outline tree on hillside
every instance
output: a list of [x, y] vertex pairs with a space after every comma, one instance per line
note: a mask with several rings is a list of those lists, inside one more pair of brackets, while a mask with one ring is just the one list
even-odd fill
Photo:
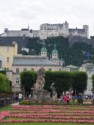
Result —
[[32, 55], [33, 51], [31, 50], [34, 50], [34, 53], [37, 55], [39, 55], [42, 45], [42, 40], [41, 40], [38, 38], [29, 38], [29, 39], [26, 45], [26, 48], [29, 48], [30, 52], [29, 54]]
[[75, 65], [79, 66], [83, 64], [83, 63], [86, 59], [86, 55], [85, 54], [88, 50], [89, 52], [90, 46], [88, 44], [80, 42], [78, 42], [74, 44], [73, 45], [70, 49], [70, 54], [69, 58], [70, 58], [72, 64]]

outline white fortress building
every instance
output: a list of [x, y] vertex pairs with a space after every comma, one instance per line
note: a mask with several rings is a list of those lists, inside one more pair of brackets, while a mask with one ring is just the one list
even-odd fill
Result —
[[59, 24], [47, 24], [49, 23], [41, 24], [40, 26], [40, 30], [30, 30], [29, 28], [25, 29], [17, 30], [8, 30], [8, 28], [7, 28], [3, 31], [5, 32], [0, 35], [3, 36], [11, 37], [15, 36], [14, 37], [18, 36], [22, 36], [31, 37], [29, 38], [37, 37], [41, 39], [46, 39], [52, 37], [62, 36], [65, 37], [78, 36], [86, 38], [90, 37], [89, 36], [89, 26], [87, 25], [83, 25], [83, 28], [80, 29], [78, 28], [73, 29], [69, 28], [69, 23], [66, 21], [65, 23]]

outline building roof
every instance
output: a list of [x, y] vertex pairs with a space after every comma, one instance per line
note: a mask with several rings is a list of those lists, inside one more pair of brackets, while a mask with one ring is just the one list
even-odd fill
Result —
[[85, 63], [84, 65], [83, 63], [81, 67], [94, 67], [94, 64], [92, 63]]
[[53, 61], [48, 59], [49, 58], [38, 56], [29, 56], [24, 55], [20, 56], [14, 56], [13, 61], [13, 66], [60, 66], [57, 64]]
[[92, 70], [94, 68], [94, 64], [92, 63], [86, 63], [81, 66], [82, 67], [83, 67], [88, 71]]
[[27, 45], [27, 43], [29, 40], [29, 38], [27, 37], [17, 36], [19, 37], [5, 37], [7, 36], [4, 37], [0, 36], [0, 46], [14, 46], [12, 44], [14, 40], [18, 45], [18, 53], [19, 53], [23, 52], [21, 50], [22, 47]]
[[70, 65], [69, 65], [64, 68], [80, 68], [78, 66]]
[[47, 54], [47, 48], [46, 50], [45, 43], [41, 49], [41, 52], [46, 52]]
[[54, 45], [54, 50], [53, 48], [52, 54], [58, 54], [58, 52], [56, 48], [56, 45]]

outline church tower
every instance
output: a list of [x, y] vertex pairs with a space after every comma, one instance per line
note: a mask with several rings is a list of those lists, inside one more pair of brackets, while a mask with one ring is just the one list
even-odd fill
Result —
[[52, 51], [52, 59], [58, 59], [58, 52], [56, 48], [56, 45], [54, 45], [54, 49]]
[[43, 57], [47, 57], [47, 50], [45, 46], [45, 43], [44, 43], [42, 48], [41, 49], [41, 56]]

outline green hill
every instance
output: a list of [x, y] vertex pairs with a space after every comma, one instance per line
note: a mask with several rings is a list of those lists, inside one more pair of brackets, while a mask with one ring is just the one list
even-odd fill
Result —
[[69, 42], [68, 38], [60, 37], [52, 37], [54, 38], [49, 38], [45, 40], [43, 40], [43, 41], [38, 38], [29, 39], [26, 44], [26, 47], [30, 49], [30, 52], [28, 54], [32, 55], [36, 55], [40, 54], [41, 47], [43, 46], [43, 42], [45, 42], [45, 45], [48, 51], [48, 57], [52, 56], [51, 55], [51, 53], [54, 47], [54, 45], [55, 43], [59, 54], [59, 58], [61, 58], [65, 61], [65, 65], [70, 65], [70, 64], [74, 65], [79, 66], [86, 61], [87, 57], [85, 56], [87, 51], [88, 52], [91, 54], [91, 55], [89, 60], [87, 61], [94, 62], [93, 60], [94, 56], [94, 50], [93, 50], [94, 48], [90, 47], [91, 46], [85, 43], [79, 42], [72, 45], [74, 46], [70, 47], [69, 46]]

